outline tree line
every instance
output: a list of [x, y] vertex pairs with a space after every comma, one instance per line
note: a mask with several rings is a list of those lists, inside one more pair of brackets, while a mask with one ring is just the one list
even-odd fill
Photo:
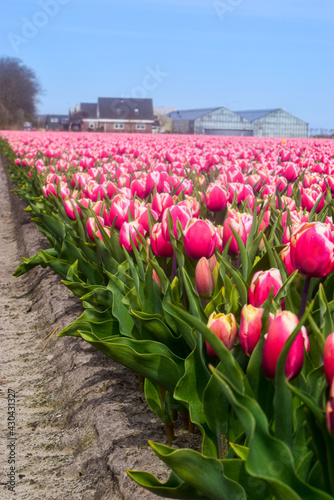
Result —
[[24, 65], [20, 59], [8, 57], [2, 57], [0, 60], [0, 129], [17, 128], [22, 128], [25, 121], [34, 122], [36, 117], [38, 97], [42, 90], [39, 82], [33, 70]]

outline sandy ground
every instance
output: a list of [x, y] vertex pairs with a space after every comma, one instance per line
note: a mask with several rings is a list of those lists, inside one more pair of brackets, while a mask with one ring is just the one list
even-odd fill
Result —
[[[147, 440], [167, 443], [163, 426], [147, 406], [144, 396], [139, 390], [136, 376], [83, 341], [75, 338], [53, 338], [46, 344], [44, 338], [57, 326], [60, 330], [81, 314], [80, 303], [60, 282], [59, 278], [47, 269], [38, 268], [18, 279], [11, 277], [23, 257], [33, 256], [40, 248], [47, 248], [48, 244], [23, 210], [25, 204], [8, 192], [11, 187], [4, 168], [0, 165], [1, 202], [0, 207], [0, 332], [1, 338], [0, 361], [0, 384], [1, 398], [0, 411], [1, 499], [38, 500], [96, 500], [123, 499], [127, 500], [154, 499], [158, 498], [136, 485], [125, 473], [126, 469], [147, 470], [162, 478], [167, 477], [167, 470], [148, 447]], [[183, 433], [180, 425], [174, 445], [178, 447], [198, 447], [200, 437]], [[8, 424], [8, 390], [15, 391], [15, 432], [9, 437]], [[15, 456], [15, 493], [8, 490], [9, 458]]]

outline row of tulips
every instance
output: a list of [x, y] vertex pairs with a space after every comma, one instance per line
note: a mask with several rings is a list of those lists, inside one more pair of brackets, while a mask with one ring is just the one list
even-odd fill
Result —
[[[11, 162], [10, 172], [39, 229], [48, 237], [51, 247], [24, 261], [16, 272], [16, 277], [38, 265], [48, 266], [61, 276], [65, 285], [82, 300], [84, 314], [60, 333], [80, 337], [145, 378], [144, 392], [149, 406], [165, 424], [169, 439], [173, 440], [173, 421], [179, 413], [191, 430], [194, 423], [203, 435], [202, 454], [150, 442], [152, 449], [173, 471], [165, 484], [150, 474], [129, 470], [130, 477], [157, 495], [172, 498], [247, 499], [276, 499], [333, 498], [334, 422], [334, 325], [334, 279], [333, 200], [334, 151], [330, 142], [200, 138], [101, 136], [13, 133], [0, 146]], [[227, 450], [221, 449], [222, 435], [230, 442]]]

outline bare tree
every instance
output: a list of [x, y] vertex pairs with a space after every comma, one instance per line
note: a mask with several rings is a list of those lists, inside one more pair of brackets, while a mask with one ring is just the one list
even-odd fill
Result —
[[155, 113], [160, 126], [161, 131], [170, 132], [172, 132], [173, 128], [173, 120], [167, 116], [163, 114], [156, 112]]
[[16, 58], [4, 57], [0, 59], [0, 124], [4, 127], [22, 126], [23, 121], [32, 121], [37, 110], [38, 95], [41, 93], [41, 87], [33, 70], [24, 65], [21, 60]]

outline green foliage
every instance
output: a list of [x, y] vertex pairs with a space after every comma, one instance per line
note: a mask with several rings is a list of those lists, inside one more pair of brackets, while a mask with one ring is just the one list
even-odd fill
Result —
[[[321, 280], [312, 279], [306, 312], [285, 344], [277, 363], [275, 380], [268, 380], [263, 373], [262, 356], [270, 315], [278, 311], [284, 298], [286, 309], [298, 314], [305, 279], [295, 272], [289, 276], [279, 255], [284, 246], [282, 242], [281, 211], [285, 202], [278, 189], [275, 198], [255, 203], [254, 215], [260, 202], [259, 217], [254, 216], [246, 246], [236, 231], [232, 229], [240, 254], [237, 262], [228, 255], [230, 241], [222, 253], [216, 252], [217, 261], [215, 290], [210, 300], [202, 300], [196, 290], [194, 261], [188, 257], [184, 249], [182, 226], [177, 224], [177, 237], [173, 235], [171, 215], [167, 223], [175, 258], [163, 259], [155, 256], [143, 240], [129, 252], [120, 246], [119, 233], [114, 226], [104, 229], [92, 208], [81, 205], [82, 219], [77, 212], [73, 221], [66, 214], [58, 186], [57, 196], [50, 195], [46, 198], [42, 192], [42, 180], [35, 169], [15, 165], [15, 156], [6, 141], [0, 140], [0, 150], [11, 162], [9, 168], [13, 180], [19, 187], [16, 194], [26, 201], [29, 213], [39, 229], [47, 238], [51, 247], [23, 260], [15, 273], [16, 278], [38, 266], [49, 267], [61, 277], [65, 286], [81, 300], [84, 310], [79, 318], [61, 331], [59, 335], [80, 337], [145, 379], [144, 390], [147, 403], [164, 424], [171, 427], [177, 411], [200, 430], [202, 437], [202, 453], [187, 449], [179, 450], [157, 443], [149, 443], [154, 452], [172, 470], [165, 484], [147, 472], [127, 471], [131, 478], [154, 494], [168, 498], [234, 500], [302, 500], [309, 499], [330, 500], [334, 494], [334, 439], [327, 433], [325, 411], [328, 392], [322, 362], [324, 342], [334, 328], [334, 273]], [[261, 338], [249, 358], [243, 353], [238, 342], [230, 352], [208, 326], [208, 318], [213, 312], [234, 315], [239, 327], [241, 308], [247, 304], [250, 284], [255, 272], [278, 268], [284, 284], [275, 296], [271, 293], [263, 305]], [[285, 375], [285, 364], [290, 349], [303, 324], [310, 335], [310, 352], [306, 355], [303, 369], [296, 379], [288, 382]], [[94, 217], [102, 238], [87, 239], [86, 225], [89, 217]], [[329, 211], [330, 203], [328, 190], [328, 204], [316, 215], [320, 197], [309, 214], [309, 220], [324, 220]], [[271, 211], [270, 223], [260, 231], [260, 225], [268, 207]], [[208, 358], [206, 342], [215, 350], [218, 359]], [[297, 180], [294, 186], [297, 208], [301, 202]], [[227, 210], [218, 213], [218, 221], [223, 224]], [[223, 441], [229, 441], [227, 453], [221, 449]], [[75, 169], [69, 167], [67, 182]], [[213, 168], [206, 176], [210, 178], [215, 176]], [[110, 201], [104, 201], [105, 206], [110, 210]], [[154, 219], [150, 213], [149, 220], [151, 227]], [[237, 207], [235, 192], [233, 203]]]

